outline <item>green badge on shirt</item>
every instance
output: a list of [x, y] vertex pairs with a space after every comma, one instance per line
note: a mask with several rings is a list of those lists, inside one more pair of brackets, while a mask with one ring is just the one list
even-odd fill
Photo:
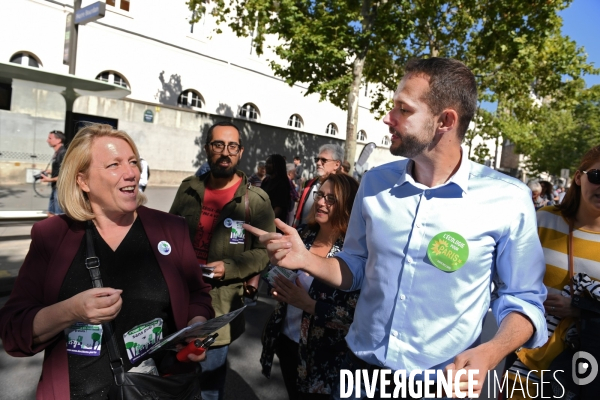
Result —
[[454, 232], [442, 232], [433, 237], [428, 246], [427, 251], [428, 257], [435, 267], [445, 272], [454, 272], [463, 266], [466, 262], [468, 258], [469, 252], [467, 241], [460, 235]]

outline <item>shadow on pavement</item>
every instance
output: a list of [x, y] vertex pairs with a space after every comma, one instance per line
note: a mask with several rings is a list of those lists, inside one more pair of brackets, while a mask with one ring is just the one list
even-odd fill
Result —
[[263, 400], [255, 394], [253, 389], [251, 385], [246, 382], [243, 377], [236, 372], [228, 368], [227, 374], [226, 383], [225, 399], [246, 400]]
[[247, 307], [243, 314], [246, 321], [246, 330], [244, 334], [230, 345], [228, 360], [228, 372], [226, 384], [225, 400], [283, 400], [288, 398], [277, 357], [274, 359], [270, 380], [261, 374], [260, 356], [262, 348], [261, 339], [263, 328], [275, 305], [275, 300], [267, 296], [262, 281], [259, 290], [260, 295], [256, 305]]
[[30, 400], [35, 399], [36, 388], [41, 374], [41, 369], [43, 358], [43, 352], [31, 357], [13, 357], [6, 354], [2, 342], [0, 341], [0, 369], [0, 400], [4, 399], [17, 400]]
[[0, 187], [0, 200], [1, 198], [12, 197], [10, 196], [20, 197], [16, 195], [24, 194], [27, 191], [23, 189], [15, 189], [7, 187]]

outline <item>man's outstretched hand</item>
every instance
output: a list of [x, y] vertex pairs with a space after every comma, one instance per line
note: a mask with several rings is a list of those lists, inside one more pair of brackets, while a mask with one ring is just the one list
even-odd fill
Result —
[[284, 233], [282, 234], [274, 232], [267, 232], [247, 224], [243, 224], [243, 228], [248, 232], [258, 237], [260, 242], [266, 246], [271, 264], [294, 270], [299, 269], [304, 269], [308, 264], [310, 257], [309, 253], [296, 230], [283, 222], [279, 219], [275, 219], [275, 226]]

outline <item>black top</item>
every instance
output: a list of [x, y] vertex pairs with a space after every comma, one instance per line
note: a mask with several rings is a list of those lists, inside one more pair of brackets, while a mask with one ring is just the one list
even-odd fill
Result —
[[280, 218], [284, 223], [287, 219], [287, 214], [290, 208], [291, 196], [291, 190], [288, 177], [286, 176], [279, 178], [272, 178], [271, 176], [267, 176], [262, 182], [261, 187], [269, 196], [272, 208], [280, 207], [280, 212], [275, 214], [275, 218]]
[[[114, 321], [115, 337], [126, 371], [132, 367], [128, 357], [123, 338], [123, 334], [136, 326], [157, 318], [163, 318], [163, 338], [176, 331], [175, 324], [172, 313], [168, 288], [143, 227], [138, 217], [115, 252], [105, 242], [94, 227], [94, 243], [96, 255], [100, 260], [100, 270], [104, 286], [124, 290], [121, 295], [123, 302], [122, 309]], [[100, 356], [92, 357], [68, 354], [69, 375], [71, 399], [106, 399], [109, 387], [113, 381], [113, 374], [110, 367], [104, 331]], [[65, 300], [81, 292], [92, 288], [90, 275], [84, 264], [86, 243], [85, 236], [68, 271], [59, 293], [59, 301]], [[160, 361], [154, 357], [158, 366]]]
[[[53, 178], [58, 176], [59, 175], [60, 167], [63, 161], [66, 152], [66, 148], [63, 144], [54, 154], [52, 159], [52, 163], [51, 176]], [[56, 186], [56, 182], [52, 182], [51, 185], [53, 188]]]

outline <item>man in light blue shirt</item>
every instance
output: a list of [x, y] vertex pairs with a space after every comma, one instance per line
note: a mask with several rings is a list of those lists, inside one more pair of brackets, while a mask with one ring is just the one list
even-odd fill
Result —
[[[391, 153], [408, 158], [375, 168], [364, 176], [354, 204], [343, 250], [334, 258], [322, 259], [306, 251], [296, 232], [277, 221], [277, 225], [285, 234], [263, 234], [260, 240], [266, 242], [272, 263], [291, 269], [301, 269], [333, 286], [349, 290], [362, 289], [351, 328], [346, 338], [350, 351], [347, 363], [361, 369], [381, 368], [410, 371], [427, 369], [478, 370], [476, 392], [480, 394], [486, 372], [492, 369], [507, 355], [521, 346], [538, 347], [547, 341], [543, 305], [547, 293], [542, 281], [545, 270], [544, 258], [537, 234], [535, 214], [528, 188], [517, 180], [470, 161], [462, 152], [460, 145], [477, 105], [476, 83], [472, 72], [460, 62], [451, 59], [431, 58], [409, 62], [394, 97], [394, 107], [384, 119], [392, 136]], [[497, 283], [497, 297], [491, 305], [499, 326], [497, 334], [488, 343], [478, 343], [483, 320], [490, 305], [492, 279]]]

